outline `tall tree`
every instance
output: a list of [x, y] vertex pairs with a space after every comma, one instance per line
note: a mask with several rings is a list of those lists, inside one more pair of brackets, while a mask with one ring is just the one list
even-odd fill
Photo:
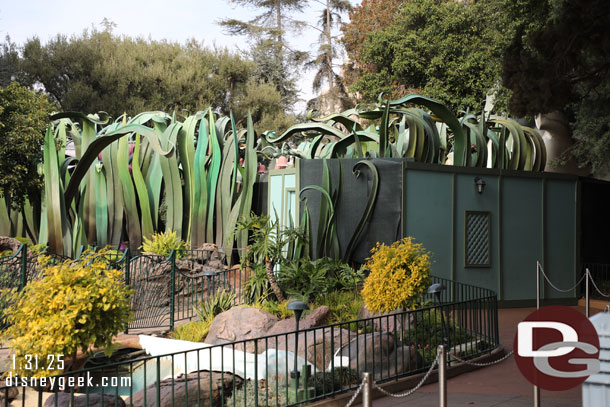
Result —
[[[305, 23], [290, 16], [294, 13], [301, 11], [308, 0], [231, 0], [232, 3], [259, 9], [262, 13], [247, 21], [232, 19], [223, 19], [220, 23], [231, 35], [245, 35], [251, 39], [251, 57], [256, 66], [255, 77], [265, 83], [273, 83], [282, 96], [282, 103], [289, 109], [297, 99], [297, 94], [294, 75], [306, 57], [306, 53], [291, 48], [286, 39], [286, 33], [290, 31], [297, 31], [303, 28]], [[259, 69], [262, 65], [266, 69]]]
[[314, 92], [319, 92], [325, 77], [329, 88], [329, 93], [333, 93], [335, 85], [343, 89], [344, 87], [341, 76], [335, 73], [333, 67], [333, 59], [339, 55], [339, 52], [336, 39], [338, 37], [333, 36], [332, 28], [342, 24], [342, 14], [351, 10], [351, 6], [348, 0], [325, 0], [325, 2], [314, 0], [326, 7], [321, 12], [318, 20], [319, 42], [318, 54], [315, 59], [308, 62], [306, 66], [317, 70], [312, 85]]
[[[363, 100], [374, 100], [382, 91], [391, 92], [395, 97], [416, 91], [439, 100], [453, 109], [480, 108], [484, 102], [486, 95], [499, 87], [501, 62], [504, 48], [510, 40], [512, 27], [510, 22], [505, 16], [498, 1], [409, 0], [403, 2], [393, 18], [386, 16], [391, 23], [384, 28], [376, 29], [366, 35], [363, 44], [361, 36], [349, 37], [347, 49], [356, 58], [354, 66], [362, 68], [350, 90], [360, 95]], [[352, 33], [367, 20], [363, 18], [351, 22], [344, 31]], [[369, 2], [374, 11], [384, 2]], [[353, 28], [348, 28], [352, 24], [359, 24]], [[382, 10], [392, 10], [389, 6]], [[367, 10], [358, 10], [360, 14]]]
[[[106, 111], [114, 118], [125, 112], [131, 115], [150, 110], [179, 111], [185, 109], [192, 112], [212, 106], [227, 115], [230, 109], [242, 111], [240, 104], [259, 82], [248, 84], [252, 77], [256, 66], [250, 59], [225, 49], [210, 49], [193, 40], [183, 44], [113, 35], [107, 24], [105, 31], [87, 31], [80, 35], [69, 38], [60, 34], [45, 44], [36, 38], [29, 40], [21, 47], [22, 55], [17, 62], [17, 76], [25, 85], [43, 88], [64, 110], [88, 112]], [[6, 40], [3, 49], [11, 49]], [[276, 100], [271, 96], [266, 102]], [[277, 101], [280, 112], [282, 105]], [[249, 106], [255, 110], [259, 106]], [[270, 92], [266, 87], [263, 92]]]
[[526, 14], [529, 18], [521, 20], [516, 34], [506, 52], [503, 72], [504, 84], [513, 91], [509, 106], [517, 114], [534, 114], [561, 111], [569, 121], [575, 146], [565, 157], [573, 156], [583, 166], [590, 166], [594, 174], [600, 175], [610, 170], [610, 88], [610, 14], [601, 10], [607, 10], [607, 2], [603, 0], [571, 0], [547, 1], [526, 0], [507, 6], [507, 12], [516, 17]]
[[10, 36], [7, 35], [4, 42], [0, 46], [0, 86], [6, 86], [16, 79], [17, 80], [19, 56], [17, 45], [11, 41]]
[[398, 11], [402, 3], [394, 0], [362, 0], [361, 4], [353, 8], [349, 15], [350, 23], [342, 25], [341, 29], [343, 33], [342, 42], [345, 48], [348, 58], [344, 65], [345, 79], [345, 83], [349, 87], [359, 79], [363, 73], [371, 71], [362, 61], [362, 53], [367, 37], [372, 33], [383, 30], [393, 23], [396, 17]]
[[4, 87], [0, 87], [0, 198], [9, 197], [12, 207], [20, 209], [26, 198], [32, 198], [31, 202], [37, 202], [42, 186], [42, 179], [38, 172], [37, 166], [41, 161], [41, 151], [44, 140], [44, 132], [49, 122], [49, 114], [55, 108], [46, 95], [29, 90], [15, 81]]

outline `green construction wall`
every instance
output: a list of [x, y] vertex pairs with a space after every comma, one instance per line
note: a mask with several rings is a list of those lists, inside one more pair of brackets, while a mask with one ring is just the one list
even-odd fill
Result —
[[[546, 173], [538, 174], [510, 171], [461, 168], [405, 162], [403, 166], [403, 236], [412, 236], [433, 253], [432, 274], [491, 289], [497, 292], [502, 303], [506, 306], [532, 305], [536, 297], [536, 262], [540, 261], [545, 272], [559, 288], [574, 286], [578, 274], [578, 226], [579, 218], [577, 177]], [[465, 223], [466, 211], [488, 212], [490, 217], [490, 266], [467, 267], [465, 263]], [[574, 302], [578, 295], [575, 291], [562, 293], [552, 289], [544, 281], [541, 288], [543, 298], [547, 303], [560, 302]], [[483, 193], [476, 192], [474, 181], [475, 176], [482, 177], [486, 183]]]

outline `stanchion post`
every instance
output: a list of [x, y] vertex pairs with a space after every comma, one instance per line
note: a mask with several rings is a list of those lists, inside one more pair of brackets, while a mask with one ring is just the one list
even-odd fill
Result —
[[445, 345], [439, 345], [437, 351], [439, 355], [439, 376], [438, 380], [439, 386], [439, 407], [447, 407], [447, 358], [446, 349]]
[[362, 399], [362, 407], [372, 407], [372, 375], [368, 372], [363, 373], [364, 382], [363, 380]]
[[586, 311], [585, 309], [586, 317], [589, 318], [590, 316], [590, 306], [589, 287], [589, 283], [590, 273], [588, 268], [586, 268], [585, 271], [585, 297]]
[[[540, 309], [540, 263], [541, 262], [537, 261], [536, 270], [536, 306], [537, 310]], [[540, 407], [540, 390], [538, 386], [534, 386], [533, 390], [534, 392], [534, 407]]]

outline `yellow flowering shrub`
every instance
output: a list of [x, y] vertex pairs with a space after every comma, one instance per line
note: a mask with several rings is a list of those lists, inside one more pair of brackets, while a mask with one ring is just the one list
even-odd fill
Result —
[[413, 238], [407, 237], [388, 246], [379, 243], [371, 250], [372, 256], [368, 258], [365, 266], [370, 272], [364, 283], [362, 294], [367, 309], [374, 312], [389, 312], [401, 308], [413, 308], [421, 294], [425, 292], [430, 284], [430, 255], [421, 244], [413, 242]]
[[124, 285], [122, 272], [109, 268], [104, 251], [96, 252], [84, 252], [76, 262], [71, 260], [45, 268], [42, 280], [30, 282], [18, 295], [16, 303], [7, 310], [6, 317], [11, 326], [2, 333], [2, 340], [13, 350], [15, 357], [9, 371], [14, 375], [44, 377], [62, 373], [63, 365], [76, 355], [77, 350], [88, 351], [89, 347], [104, 348], [107, 355], [112, 353], [112, 337], [124, 330], [130, 318], [130, 289]]

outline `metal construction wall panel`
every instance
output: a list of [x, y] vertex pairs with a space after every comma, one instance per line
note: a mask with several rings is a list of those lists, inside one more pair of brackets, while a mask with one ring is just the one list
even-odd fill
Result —
[[502, 300], [523, 300], [536, 298], [536, 263], [543, 260], [543, 200], [542, 179], [534, 178], [503, 177], [501, 181], [501, 234], [502, 254], [501, 258], [502, 276]]
[[[577, 234], [577, 220], [579, 216], [577, 209], [577, 197], [573, 182], [551, 179], [546, 181], [545, 190], [545, 216], [544, 220], [545, 230], [545, 256], [541, 261], [545, 272], [554, 284], [564, 289], [574, 286], [582, 274], [577, 260], [576, 243], [579, 238]], [[544, 298], [562, 298], [580, 295], [580, 287], [570, 293], [562, 293], [554, 290], [546, 283], [543, 287]]]
[[[498, 237], [498, 176], [484, 174], [458, 173], [455, 176], [455, 202], [454, 206], [455, 216], [453, 237], [454, 241], [455, 260], [454, 265], [455, 269], [454, 280], [465, 282], [490, 289], [498, 292], [499, 286], [499, 258], [498, 254], [499, 248]], [[467, 265], [466, 256], [467, 242], [466, 214], [475, 212], [489, 214], [489, 229], [490, 264], [485, 266], [477, 266]], [[482, 193], [477, 192], [474, 181], [475, 177], [481, 177], [486, 183]]]
[[428, 171], [406, 170], [405, 175], [405, 183], [406, 187], [404, 213], [405, 236], [412, 236], [428, 250], [432, 252], [432, 273], [437, 276], [449, 279], [453, 279], [452, 242], [452, 236], [451, 229], [453, 214], [452, 208], [454, 175], [450, 173]]
[[[309, 185], [322, 185], [322, 175], [324, 160], [329, 167], [332, 191], [337, 190], [342, 172], [342, 192], [336, 209], [337, 221], [337, 229], [341, 252], [342, 256], [365, 210], [369, 193], [372, 186], [372, 180], [369, 170], [364, 167], [360, 167], [360, 176], [356, 177], [353, 171], [354, 166], [361, 159], [300, 160], [300, 171], [299, 180], [301, 189]], [[372, 159], [379, 173], [379, 189], [374, 209], [370, 220], [362, 234], [353, 253], [353, 260], [358, 263], [363, 263], [370, 254], [370, 250], [379, 242], [389, 244], [401, 238], [402, 200], [402, 159]], [[301, 197], [307, 199], [307, 205], [311, 215], [312, 225], [312, 245], [316, 247], [321, 192], [310, 190], [304, 192]], [[301, 204], [301, 213], [304, 209], [304, 204]]]

